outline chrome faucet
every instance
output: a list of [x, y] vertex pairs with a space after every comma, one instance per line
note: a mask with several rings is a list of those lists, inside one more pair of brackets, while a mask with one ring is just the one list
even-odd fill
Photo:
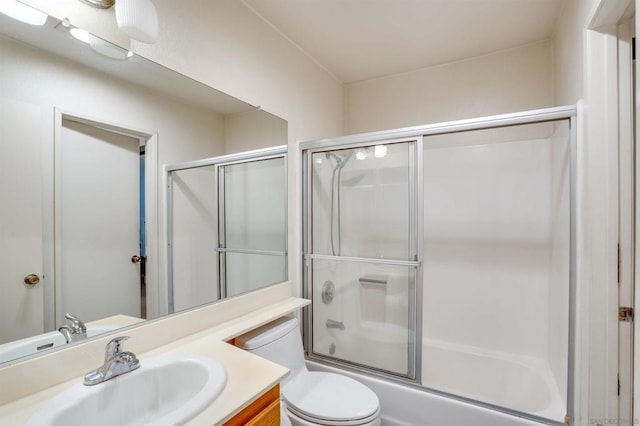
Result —
[[70, 313], [66, 313], [65, 317], [70, 323], [69, 325], [65, 325], [61, 326], [58, 330], [65, 338], [67, 343], [73, 342], [86, 339], [87, 337], [85, 324], [77, 317]]
[[329, 318], [326, 322], [326, 327], [329, 328], [336, 328], [341, 330], [345, 330], [345, 327], [343, 322], [330, 319]]
[[140, 364], [135, 354], [122, 350], [123, 341], [129, 339], [129, 336], [121, 336], [113, 339], [108, 343], [105, 349], [105, 362], [103, 366], [85, 375], [83, 384], [89, 386], [98, 384], [109, 380], [120, 375], [127, 373], [139, 368]]

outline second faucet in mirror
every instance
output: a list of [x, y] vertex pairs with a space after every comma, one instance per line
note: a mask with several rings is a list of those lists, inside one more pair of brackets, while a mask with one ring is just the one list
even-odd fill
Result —
[[58, 330], [65, 338], [67, 343], [71, 343], [76, 341], [83, 340], [87, 338], [87, 332], [86, 325], [76, 316], [70, 313], [66, 313], [65, 317], [69, 322], [69, 324], [61, 326]]

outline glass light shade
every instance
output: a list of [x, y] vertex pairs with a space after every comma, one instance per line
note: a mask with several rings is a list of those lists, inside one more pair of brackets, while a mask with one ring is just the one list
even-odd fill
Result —
[[0, 0], [0, 12], [12, 18], [31, 25], [42, 26], [46, 22], [48, 15], [15, 0]]
[[74, 38], [80, 41], [88, 44], [90, 41], [91, 36], [90, 35], [87, 31], [79, 28], [72, 28], [68, 31]]
[[111, 43], [100, 38], [94, 36], [90, 36], [89, 40], [89, 44], [92, 49], [99, 54], [112, 59], [119, 60], [125, 60], [132, 56], [132, 52], [129, 51]]
[[117, 0], [115, 7], [115, 11], [117, 24], [120, 30], [131, 38], [145, 43], [152, 44], [157, 41], [158, 33], [158, 19], [156, 7], [151, 0]]

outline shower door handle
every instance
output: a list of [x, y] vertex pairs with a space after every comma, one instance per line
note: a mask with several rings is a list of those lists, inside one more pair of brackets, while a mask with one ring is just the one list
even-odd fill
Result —
[[329, 328], [334, 328], [342, 330], [342, 331], [345, 330], [345, 327], [343, 322], [330, 319], [329, 318], [326, 322], [326, 327]]

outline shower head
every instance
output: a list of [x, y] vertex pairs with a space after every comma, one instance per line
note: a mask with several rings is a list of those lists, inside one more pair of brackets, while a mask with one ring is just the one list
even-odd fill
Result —
[[352, 149], [345, 157], [341, 157], [336, 154], [332, 152], [328, 152], [324, 155], [327, 159], [332, 158], [334, 158], [336, 162], [336, 169], [341, 168], [339, 169], [343, 168], [352, 156], [354, 152]]

